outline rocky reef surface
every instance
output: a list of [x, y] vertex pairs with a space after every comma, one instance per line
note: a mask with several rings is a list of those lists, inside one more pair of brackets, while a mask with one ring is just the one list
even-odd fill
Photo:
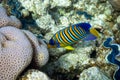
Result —
[[[28, 71], [27, 74], [24, 66], [19, 74], [20, 80], [31, 80], [30, 77], [33, 80], [41, 80], [41, 75], [43, 75], [40, 71], [42, 71], [46, 73], [51, 79], [56, 80], [97, 80], [113, 80], [114, 72], [116, 71], [117, 67], [116, 65], [110, 64], [106, 61], [106, 57], [110, 51], [110, 49], [105, 49], [107, 48], [103, 47], [103, 43], [107, 37], [109, 37], [113, 36], [114, 38], [115, 43], [120, 44], [120, 14], [119, 10], [120, 10], [119, 6], [120, 2], [119, 0], [113, 0], [109, 1], [105, 0], [13, 0], [6, 0], [2, 1], [1, 5], [5, 7], [6, 9], [7, 14], [5, 12], [5, 15], [11, 15], [16, 16], [21, 22], [22, 29], [26, 29], [30, 31], [23, 30], [22, 33], [24, 33], [28, 40], [34, 52], [30, 54], [32, 54], [33, 55], [31, 61], [29, 61], [27, 65], [26, 64], [27, 69], [36, 69], [36, 67], [39, 71], [35, 70]], [[57, 48], [47, 49], [47, 48], [46, 44], [42, 41], [40, 40], [44, 39], [49, 40], [55, 33], [56, 32], [72, 24], [80, 23], [81, 22], [88, 22], [101, 33], [101, 38], [94, 41], [84, 42], [80, 41], [76, 44], [72, 46], [76, 49], [73, 51], [68, 51], [62, 48]], [[0, 23], [4, 22], [4, 20], [10, 21], [12, 19], [6, 16], [4, 19], [1, 15], [0, 18], [3, 22], [1, 20]], [[17, 26], [15, 25], [11, 25], [11, 21], [8, 25], [8, 21], [5, 26]], [[45, 74], [46, 79], [43, 80], [49, 80], [49, 79]], [[34, 77], [35, 74], [39, 76]], [[1, 71], [0, 74], [4, 74]], [[46, 64], [47, 60], [49, 62]], [[49, 57], [50, 54], [50, 59], [47, 57]], [[22, 73], [20, 76], [21, 71]], [[23, 76], [24, 71], [25, 73]], [[0, 78], [2, 79], [1, 75]], [[14, 78], [15, 79], [10, 79], [12, 80], [16, 79]], [[25, 76], [28, 75], [27, 77]], [[48, 54], [49, 51], [49, 55]]]

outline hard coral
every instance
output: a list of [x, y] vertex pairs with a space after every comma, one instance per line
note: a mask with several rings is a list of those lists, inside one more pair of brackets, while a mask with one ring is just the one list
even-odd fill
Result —
[[14, 26], [18, 28], [22, 27], [21, 26], [21, 22], [14, 16], [9, 16], [11, 17], [7, 16], [6, 11], [3, 7], [0, 6], [0, 27], [7, 26]]
[[52, 80], [50, 79], [49, 79], [47, 75], [44, 73], [38, 70], [32, 69], [30, 70], [29, 70], [18, 80]]
[[17, 77], [25, 68], [26, 67], [30, 64], [32, 57], [32, 47], [29, 41], [26, 37], [22, 31], [14, 27], [9, 26], [5, 26], [7, 27], [0, 28], [0, 80], [15, 80]]
[[49, 56], [48, 52], [47, 47], [44, 42], [40, 41], [40, 43], [39, 44], [38, 40], [31, 32], [24, 30], [24, 32], [31, 42], [31, 43], [33, 46], [33, 51], [34, 49], [33, 56], [33, 60], [34, 66], [36, 63], [36, 67], [40, 67], [46, 64], [49, 58]]

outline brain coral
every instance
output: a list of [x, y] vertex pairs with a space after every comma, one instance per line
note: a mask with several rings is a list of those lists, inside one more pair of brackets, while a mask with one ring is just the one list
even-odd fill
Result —
[[0, 28], [0, 80], [15, 80], [19, 74], [23, 71], [24, 68], [28, 66], [28, 64], [30, 64], [32, 57], [32, 52], [33, 54], [32, 47], [29, 41], [26, 37], [24, 33], [20, 30], [14, 27], [9, 26], [5, 26], [7, 27]]
[[9, 16], [11, 17], [7, 16], [6, 11], [3, 7], [0, 6], [0, 27], [7, 26], [14, 26], [18, 28], [22, 27], [21, 26], [21, 22], [14, 16]]
[[26, 30], [23, 30], [24, 32], [31, 42], [33, 46], [33, 52], [34, 50], [33, 55], [33, 61], [34, 65], [33, 63], [34, 66], [36, 63], [36, 67], [40, 67], [44, 65], [45, 65], [49, 58], [49, 56], [48, 52], [47, 47], [44, 42], [40, 41], [38, 43], [38, 39], [30, 32]]

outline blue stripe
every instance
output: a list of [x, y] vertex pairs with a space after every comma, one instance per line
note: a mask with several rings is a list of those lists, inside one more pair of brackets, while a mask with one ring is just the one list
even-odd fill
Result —
[[65, 28], [62, 33], [67, 40], [67, 41], [71, 43], [72, 41], [69, 39], [68, 38], [65, 34], [64, 32]]
[[61, 37], [60, 36], [60, 31], [56, 34], [58, 34], [58, 38], [61, 42], [60, 43], [64, 42], [63, 41]]
[[83, 31], [82, 27], [81, 29], [79, 27], [75, 27], [77, 28], [78, 31], [79, 29], [79, 33], [80, 32], [82, 36], [80, 37], [84, 38], [86, 34], [86, 33], [80, 30], [82, 29]]
[[77, 41], [77, 40], [70, 31], [70, 27], [68, 30], [68, 32], [72, 38], [73, 39]]
[[73, 28], [76, 26], [73, 26], [72, 29], [75, 34], [80, 38], [78, 39], [82, 39], [82, 36]]
[[62, 44], [66, 45], [67, 43], [62, 39], [60, 35], [60, 30], [58, 33], [58, 37]]

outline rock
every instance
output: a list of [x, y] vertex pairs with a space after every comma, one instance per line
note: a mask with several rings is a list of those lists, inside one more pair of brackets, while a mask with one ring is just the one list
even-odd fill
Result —
[[21, 80], [51, 80], [46, 74], [38, 70], [32, 69], [28, 70], [21, 78], [18, 79]]
[[77, 67], [80, 66], [87, 64], [89, 64], [89, 59], [90, 61], [89, 54], [91, 51], [92, 47], [85, 47], [83, 48], [77, 48], [75, 51], [69, 52], [66, 54], [60, 57], [57, 62], [58, 63], [58, 67], [61, 69], [69, 71], [67, 72], [71, 71], [71, 67], [73, 70]]
[[98, 67], [91, 67], [89, 68], [84, 70], [80, 75], [79, 80], [112, 80], [106, 76]]

